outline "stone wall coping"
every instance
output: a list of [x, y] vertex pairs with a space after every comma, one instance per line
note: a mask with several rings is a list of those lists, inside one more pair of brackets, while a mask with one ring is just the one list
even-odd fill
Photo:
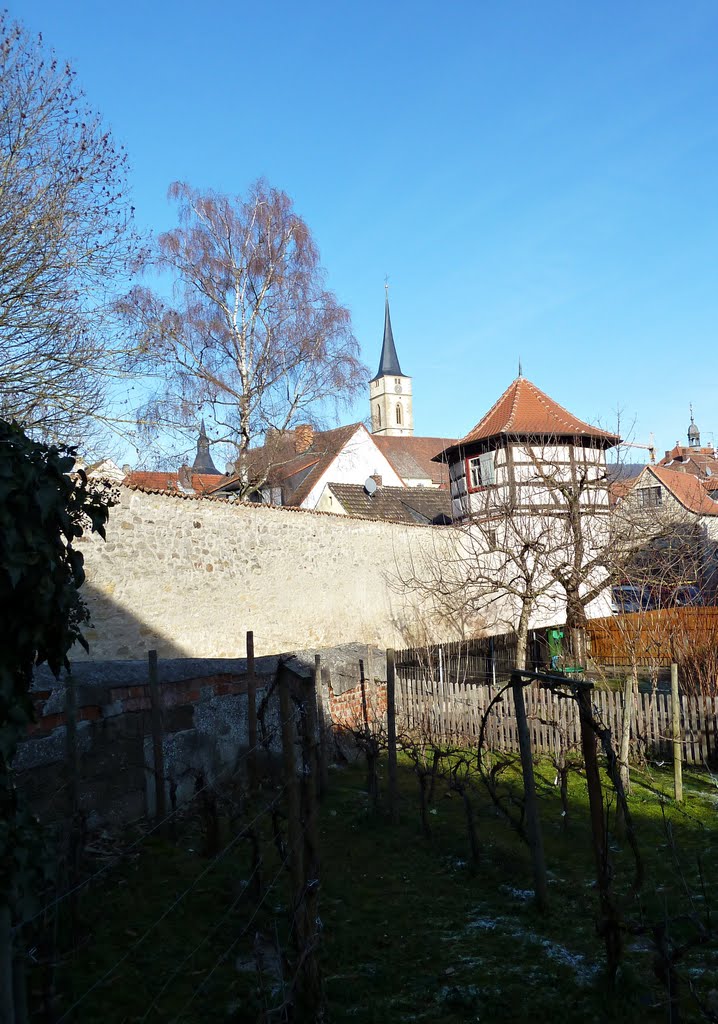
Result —
[[285, 506], [239, 500], [231, 500], [230, 494], [198, 493], [187, 493], [147, 487], [139, 485], [122, 485], [118, 488], [122, 491], [141, 493], [173, 500], [212, 502], [235, 508], [250, 509], [260, 512], [277, 512], [287, 514], [296, 514], [326, 517], [337, 520], [379, 523], [393, 527], [397, 526], [423, 530], [430, 529], [446, 530], [446, 525], [394, 521], [355, 515], [350, 515], [294, 506]]

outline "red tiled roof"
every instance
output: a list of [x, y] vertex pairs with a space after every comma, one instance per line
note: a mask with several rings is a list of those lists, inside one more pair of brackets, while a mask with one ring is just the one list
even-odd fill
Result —
[[526, 378], [518, 377], [511, 384], [479, 422], [467, 435], [448, 448], [446, 452], [483, 440], [503, 435], [518, 437], [589, 437], [605, 442], [606, 448], [616, 444], [620, 441], [617, 435], [593, 426], [579, 419], [557, 403]]
[[[289, 482], [293, 476], [307, 472], [292, 492], [290, 483], [284, 487], [284, 504], [301, 505], [324, 472], [357, 431], [365, 429], [361, 423], [356, 423], [324, 431], [315, 431], [312, 436], [311, 445], [299, 454], [295, 449], [297, 438], [296, 432], [290, 431], [278, 438], [273, 442], [246, 452], [244, 458], [245, 471], [249, 480], [264, 483], [277, 484]], [[240, 481], [240, 475], [222, 478], [214, 492], [226, 490], [231, 491]]]
[[714, 448], [695, 448], [677, 445], [670, 451], [666, 452], [664, 458], [659, 461], [658, 466], [669, 468], [676, 472], [691, 474], [704, 479], [705, 483], [712, 489], [718, 488], [718, 460]]
[[[182, 491], [180, 473], [176, 471], [148, 471], [134, 470], [127, 474], [122, 482], [125, 486], [154, 491]], [[192, 490], [198, 493], [207, 493], [217, 486], [222, 480], [227, 479], [221, 474], [204, 474], [190, 473]]]
[[[655, 476], [660, 483], [689, 511], [701, 515], [718, 516], [718, 503], [709, 497], [701, 481], [692, 474], [677, 471], [661, 466], [648, 466], [645, 470]], [[643, 474], [636, 485], [645, 486], [645, 478]]]
[[418, 479], [430, 479], [432, 483], [444, 489], [449, 487], [448, 471], [445, 464], [433, 461], [436, 455], [455, 442], [451, 439], [432, 437], [371, 435], [374, 442], [403, 480]]

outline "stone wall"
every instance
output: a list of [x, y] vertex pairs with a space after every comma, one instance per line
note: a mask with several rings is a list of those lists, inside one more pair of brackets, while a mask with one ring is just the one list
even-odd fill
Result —
[[[396, 579], [412, 577], [412, 566], [451, 541], [451, 529], [361, 520], [318, 513], [120, 489], [120, 504], [111, 510], [106, 542], [90, 534], [78, 543], [85, 556], [87, 579], [83, 592], [92, 613], [92, 627], [85, 632], [90, 645], [89, 659], [141, 659], [153, 647], [162, 658], [228, 658], [245, 656], [245, 631], [253, 630], [257, 654], [335, 645], [355, 641], [385, 647], [402, 646], [426, 596], [409, 593]], [[80, 661], [86, 656], [78, 648], [72, 657]]]
[[[150, 698], [147, 661], [82, 662], [73, 666], [77, 728], [79, 808], [90, 827], [120, 825], [156, 813]], [[176, 659], [158, 662], [162, 710], [167, 810], [190, 801], [199, 785], [213, 784], [219, 793], [245, 782], [248, 744], [247, 664], [245, 659]], [[32, 695], [36, 719], [18, 750], [13, 766], [19, 785], [42, 820], [60, 820], [69, 816], [70, 778], [68, 764], [65, 679], [55, 680], [46, 668], [36, 672]], [[366, 687], [370, 708], [378, 704], [373, 694], [383, 693], [385, 711], [385, 656], [362, 646], [348, 645], [341, 649], [319, 651], [324, 674], [325, 705], [333, 724], [351, 728], [361, 721], [360, 658], [372, 676]], [[255, 661], [257, 705], [260, 710], [259, 762], [272, 760], [278, 772], [281, 746], [277, 692], [274, 685], [280, 658], [266, 656]], [[283, 656], [296, 678], [310, 678], [316, 665], [314, 650]], [[338, 735], [342, 756], [353, 756], [345, 736]]]

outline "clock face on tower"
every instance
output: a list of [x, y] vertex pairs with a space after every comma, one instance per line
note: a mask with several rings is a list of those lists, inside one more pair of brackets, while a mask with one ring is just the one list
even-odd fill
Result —
[[402, 384], [397, 382], [394, 389], [396, 394], [401, 394], [402, 392]]

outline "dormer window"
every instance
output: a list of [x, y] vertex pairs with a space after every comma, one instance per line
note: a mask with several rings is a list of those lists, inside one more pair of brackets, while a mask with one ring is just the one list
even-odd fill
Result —
[[644, 508], [653, 507], [658, 507], [662, 505], [662, 490], [660, 486], [655, 487], [639, 488], [637, 491], [639, 506]]

